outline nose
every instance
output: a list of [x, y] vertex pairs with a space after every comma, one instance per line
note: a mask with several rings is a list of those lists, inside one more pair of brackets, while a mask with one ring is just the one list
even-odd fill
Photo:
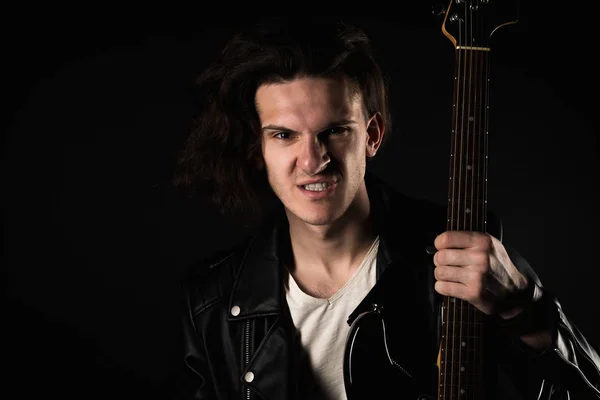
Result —
[[308, 136], [302, 142], [300, 151], [297, 160], [297, 167], [303, 171], [306, 175], [313, 176], [323, 171], [331, 160], [328, 154], [327, 147], [318, 136]]

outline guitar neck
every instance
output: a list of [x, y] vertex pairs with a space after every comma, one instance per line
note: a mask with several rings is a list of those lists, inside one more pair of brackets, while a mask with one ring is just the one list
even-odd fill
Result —
[[[489, 106], [488, 102], [490, 38], [501, 27], [518, 23], [518, 5], [513, 1], [492, 1], [450, 0], [447, 9], [443, 13], [442, 31], [455, 48], [455, 66], [448, 195], [447, 230], [461, 230], [487, 232], [488, 134]], [[438, 399], [462, 399], [483, 400], [488, 392], [488, 385], [484, 385], [484, 365], [488, 365], [484, 360], [484, 314], [466, 301], [445, 296], [442, 306], [442, 329], [438, 364], [439, 372]]]
[[[447, 230], [455, 230], [486, 231], [488, 146], [488, 89], [489, 85], [488, 62], [489, 48], [465, 48], [457, 47], [456, 52], [449, 175]], [[462, 398], [483, 399], [484, 392], [483, 371], [483, 314], [468, 302], [450, 297], [445, 297], [443, 303], [441, 344], [439, 357], [440, 399]]]
[[488, 115], [489, 111], [488, 96], [489, 81], [488, 68], [488, 59], [489, 49], [481, 48], [457, 48], [454, 81], [454, 88], [449, 175], [447, 230], [465, 230], [486, 232], [488, 151]]

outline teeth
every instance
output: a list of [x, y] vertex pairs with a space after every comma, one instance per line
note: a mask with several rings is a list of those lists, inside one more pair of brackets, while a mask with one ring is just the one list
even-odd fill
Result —
[[318, 183], [314, 184], [304, 185], [304, 189], [311, 191], [322, 191], [328, 188], [330, 184], [326, 183]]

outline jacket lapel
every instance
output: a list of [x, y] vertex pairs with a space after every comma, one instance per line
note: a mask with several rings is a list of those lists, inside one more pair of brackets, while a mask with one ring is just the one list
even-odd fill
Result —
[[294, 327], [285, 300], [283, 265], [280, 258], [282, 242], [289, 239], [285, 214], [281, 213], [273, 219], [272, 223], [258, 233], [251, 241], [243, 258], [235, 281], [230, 299], [229, 310], [236, 310], [235, 314], [229, 313], [229, 321], [245, 321], [249, 324], [248, 337], [243, 337], [244, 345], [242, 352], [250, 357], [242, 368], [240, 380], [266, 400], [288, 399], [288, 393], [294, 393], [297, 382], [288, 380], [293, 375], [288, 372], [293, 364]]
[[[432, 277], [431, 255], [426, 254], [426, 245], [432, 245], [436, 232], [424, 230], [423, 226], [432, 227], [431, 221], [415, 221], [416, 216], [421, 216], [423, 209], [413, 209], [417, 205], [403, 197], [391, 198], [387, 188], [375, 178], [367, 175], [367, 182], [373, 219], [380, 235], [380, 246], [377, 257], [377, 270], [378, 278], [382, 277], [349, 318], [348, 323], [359, 313], [370, 308], [373, 302], [383, 305], [394, 315], [390, 319], [390, 332], [394, 337], [390, 344], [390, 351], [394, 358], [403, 362], [405, 367], [415, 372], [422, 369], [422, 364], [435, 360], [435, 352], [422, 354], [420, 360], [414, 357], [414, 346], [436, 350], [431, 344], [436, 340], [425, 333], [437, 330], [425, 328], [435, 326], [436, 306]], [[267, 320], [274, 321], [270, 326], [261, 328], [266, 332], [252, 350], [248, 364], [243, 367], [242, 380], [265, 399], [287, 399], [290, 393], [296, 393], [309, 386], [310, 377], [300, 378], [307, 369], [297, 365], [298, 343], [295, 339], [295, 329], [285, 301], [284, 278], [281, 256], [281, 249], [290, 238], [285, 214], [281, 211], [271, 224], [254, 237], [243, 257], [230, 299], [229, 309], [236, 312], [229, 314], [229, 322], [249, 320], [252, 334], [257, 327], [253, 324], [265, 324]], [[415, 282], [420, 282], [420, 286], [415, 288]], [[248, 383], [247, 376], [254, 378]], [[421, 327], [419, 332], [414, 331], [417, 327]]]
[[243, 320], [255, 316], [277, 315], [281, 313], [284, 293], [282, 284], [283, 280], [279, 251], [280, 242], [283, 237], [289, 236], [282, 224], [283, 216], [276, 219], [274, 223], [261, 231], [253, 237], [241, 262], [239, 272], [235, 280], [229, 304], [230, 310], [236, 307], [240, 308], [235, 315], [230, 314], [229, 321]]

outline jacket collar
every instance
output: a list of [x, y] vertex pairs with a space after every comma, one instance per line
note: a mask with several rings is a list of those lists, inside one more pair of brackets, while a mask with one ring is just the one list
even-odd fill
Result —
[[[238, 274], [234, 284], [230, 300], [229, 310], [235, 306], [239, 307], [239, 313], [235, 316], [230, 314], [229, 319], [236, 320], [269, 315], [280, 314], [285, 303], [284, 279], [286, 275], [280, 258], [281, 250], [289, 241], [289, 227], [285, 213], [281, 206], [266, 225], [260, 229], [251, 239], [242, 258]], [[367, 172], [365, 179], [371, 207], [371, 216], [380, 237], [377, 266], [378, 276], [399, 255], [393, 250], [388, 241], [388, 227], [385, 217], [390, 206], [390, 195], [389, 190], [378, 178]]]

